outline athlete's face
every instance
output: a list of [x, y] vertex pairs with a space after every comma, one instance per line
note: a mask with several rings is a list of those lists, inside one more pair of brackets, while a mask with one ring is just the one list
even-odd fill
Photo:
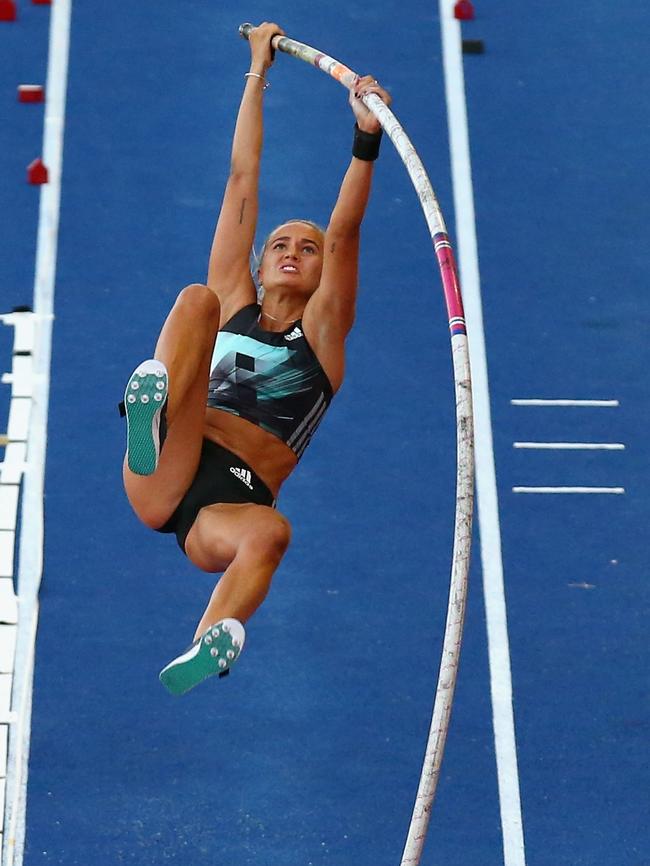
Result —
[[323, 236], [319, 231], [308, 224], [297, 222], [281, 225], [272, 233], [267, 242], [259, 272], [260, 280], [267, 292], [275, 287], [292, 288], [301, 293], [311, 295], [318, 287], [322, 270], [323, 252]]

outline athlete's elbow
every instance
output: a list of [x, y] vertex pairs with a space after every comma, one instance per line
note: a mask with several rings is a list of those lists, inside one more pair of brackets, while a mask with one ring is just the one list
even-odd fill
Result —
[[353, 301], [348, 301], [345, 303], [340, 305], [337, 314], [337, 330], [340, 337], [345, 338], [352, 329], [355, 322], [356, 314], [356, 303]]
[[344, 322], [344, 330], [346, 335], [349, 334], [353, 327], [356, 319], [356, 309], [352, 309], [348, 314]]
[[327, 234], [328, 248], [331, 248], [331, 243], [352, 244], [358, 244], [360, 236], [361, 222], [361, 218], [345, 217], [336, 217], [334, 214], [327, 227]]
[[260, 167], [259, 163], [252, 160], [232, 158], [228, 182], [229, 186], [247, 185], [256, 184], [258, 180]]

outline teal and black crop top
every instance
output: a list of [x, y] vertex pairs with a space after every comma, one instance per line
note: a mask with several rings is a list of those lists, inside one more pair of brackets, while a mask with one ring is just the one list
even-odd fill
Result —
[[252, 304], [241, 309], [219, 330], [212, 358], [207, 405], [244, 418], [281, 439], [294, 451], [299, 460], [310, 441], [333, 397], [331, 384], [303, 333], [301, 319], [282, 332], [268, 332], [259, 326], [260, 305]]

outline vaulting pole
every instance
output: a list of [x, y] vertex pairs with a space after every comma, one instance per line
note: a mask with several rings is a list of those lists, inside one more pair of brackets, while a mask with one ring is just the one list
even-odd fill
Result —
[[[470, 555], [474, 491], [474, 438], [470, 367], [466, 328], [460, 284], [455, 260], [440, 207], [423, 165], [411, 142], [395, 116], [375, 93], [363, 97], [364, 103], [374, 114], [398, 151], [418, 195], [430, 233], [440, 270], [450, 329], [456, 403], [457, 443], [456, 504], [449, 599], [440, 666], [432, 717], [420, 781], [402, 859], [401, 866], [419, 865], [441, 767], [457, 676], [465, 612]], [[275, 36], [271, 42], [274, 48], [313, 65], [330, 75], [350, 91], [359, 75], [339, 61], [307, 45], [284, 36]], [[240, 28], [241, 37], [247, 38], [253, 28], [251, 24], [243, 24]]]

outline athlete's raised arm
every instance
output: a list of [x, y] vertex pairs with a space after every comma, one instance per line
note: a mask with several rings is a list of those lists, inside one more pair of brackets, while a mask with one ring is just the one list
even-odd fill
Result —
[[251, 31], [249, 42], [251, 57], [250, 71], [246, 74], [244, 90], [239, 110], [233, 139], [230, 172], [210, 254], [207, 284], [218, 296], [222, 306], [222, 322], [243, 306], [255, 302], [256, 294], [249, 267], [249, 257], [255, 233], [258, 213], [258, 197], [259, 175], [263, 138], [263, 92], [266, 85], [266, 73], [273, 61], [272, 37], [284, 32], [277, 24], [265, 22]]
[[354, 321], [357, 289], [360, 228], [369, 199], [374, 161], [378, 154], [381, 131], [380, 124], [363, 103], [361, 97], [369, 93], [375, 93], [389, 106], [391, 96], [370, 75], [358, 79], [350, 94], [350, 104], [356, 119], [355, 139], [352, 159], [342, 182], [337, 200], [328, 224], [325, 237], [323, 263], [320, 285], [306, 306], [303, 321], [322, 365], [335, 385], [342, 378], [344, 341]]

